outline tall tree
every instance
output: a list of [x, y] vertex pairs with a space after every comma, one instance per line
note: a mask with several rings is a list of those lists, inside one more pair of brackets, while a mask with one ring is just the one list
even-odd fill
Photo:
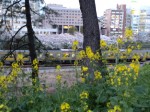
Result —
[[[31, 61], [33, 64], [33, 61], [37, 59], [37, 56], [35, 46], [35, 40], [34, 31], [33, 31], [31, 19], [30, 8], [29, 0], [25, 0], [25, 4], [26, 16], [26, 20], [27, 22], [26, 23], [28, 35], [29, 45], [28, 43], [29, 47]], [[38, 75], [38, 69], [35, 70], [33, 66], [32, 67], [32, 79], [35, 79]]]
[[[6, 4], [4, 0], [3, 2], [4, 2], [2, 6], [2, 12], [4, 13], [2, 16], [0, 23], [0, 37], [4, 37], [4, 38], [8, 36], [9, 38], [6, 46], [10, 46], [8, 47], [7, 47], [10, 51], [5, 56], [0, 59], [4, 62], [5, 62], [5, 59], [10, 55], [14, 54], [14, 56], [16, 60], [15, 50], [22, 49], [26, 48], [29, 49], [29, 53], [32, 64], [34, 62], [32, 65], [32, 77], [34, 80], [37, 76], [38, 78], [38, 62], [33, 60], [35, 60], [37, 57], [36, 50], [40, 50], [43, 48], [45, 51], [46, 49], [45, 47], [41, 42], [36, 36], [32, 27], [33, 22], [37, 21], [35, 20], [41, 17], [40, 11], [43, 11], [45, 15], [52, 14], [57, 14], [57, 12], [53, 11], [53, 10], [46, 7], [47, 6], [41, 7], [38, 8], [38, 9], [31, 7], [30, 6], [30, 2], [42, 3], [45, 1], [41, 0], [24, 0], [25, 1], [25, 5], [21, 3], [22, 0], [17, 0], [12, 3], [8, 4]], [[24, 18], [26, 19], [26, 23], [18, 29], [15, 32], [16, 28], [14, 31], [14, 22], [18, 21], [20, 18], [24, 19]], [[20, 31], [25, 27], [27, 28], [27, 32], [22, 36], [21, 34], [20, 36]], [[31, 21], [31, 17], [35, 19], [33, 19]], [[5, 40], [7, 39], [2, 39]], [[35, 42], [36, 40], [36, 44]], [[17, 38], [18, 37], [20, 38]]]
[[[90, 46], [92, 50], [94, 53], [99, 52], [100, 56], [102, 54], [100, 48], [100, 33], [99, 28], [97, 15], [95, 3], [95, 0], [79, 0], [81, 12], [82, 12], [83, 24], [83, 32], [84, 38], [83, 45], [83, 49], [86, 50], [86, 47], [89, 46]], [[84, 65], [89, 67], [89, 71], [91, 75], [92, 73], [92, 77], [95, 77], [93, 76], [94, 74], [94, 70], [91, 66], [90, 68], [90, 61], [89, 59], [85, 59], [84, 61]], [[97, 61], [99, 62], [95, 62], [96, 67], [97, 66], [101, 66], [101, 67], [105, 65], [103, 64], [102, 60]]]

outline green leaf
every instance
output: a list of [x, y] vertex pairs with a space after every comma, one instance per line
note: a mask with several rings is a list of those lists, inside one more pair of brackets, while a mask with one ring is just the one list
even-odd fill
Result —
[[135, 92], [140, 95], [142, 95], [146, 93], [147, 92], [145, 86], [139, 85], [141, 86], [136, 86], [135, 88]]
[[128, 108], [127, 102], [123, 101], [120, 101], [120, 104], [122, 104], [124, 108]]
[[125, 112], [133, 112], [133, 108], [129, 108], [125, 110], [127, 111]]
[[41, 108], [40, 112], [47, 112], [47, 110], [44, 106], [43, 108]]
[[99, 95], [97, 99], [96, 100], [97, 103], [103, 103], [107, 101], [107, 96], [105, 95]]

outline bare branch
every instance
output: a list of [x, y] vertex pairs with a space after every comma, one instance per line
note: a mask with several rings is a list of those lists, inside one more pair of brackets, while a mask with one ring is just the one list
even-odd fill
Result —
[[17, 32], [13, 35], [11, 41], [10, 50], [11, 52], [13, 40], [16, 36], [26, 25], [25, 25], [21, 27], [20, 27]]

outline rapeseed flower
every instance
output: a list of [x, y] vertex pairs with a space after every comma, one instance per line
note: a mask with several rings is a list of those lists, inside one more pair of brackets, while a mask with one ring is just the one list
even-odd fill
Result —
[[61, 75], [57, 75], [56, 78], [57, 81], [60, 82], [62, 78], [62, 76]]
[[140, 64], [136, 62], [133, 61], [130, 65], [130, 66], [134, 71], [137, 75], [138, 73], [140, 68]]
[[115, 105], [114, 108], [115, 112], [121, 112], [121, 109], [119, 105]]
[[17, 56], [17, 61], [22, 61], [23, 59], [23, 54], [19, 53]]
[[132, 37], [133, 33], [133, 31], [131, 29], [127, 28], [126, 27], [125, 33], [125, 37], [129, 38]]
[[137, 62], [140, 58], [141, 57], [137, 54], [134, 54], [132, 57], [133, 60], [134, 58]]
[[100, 60], [100, 56], [99, 52], [96, 52], [94, 55], [94, 59], [96, 60]]
[[33, 65], [34, 65], [38, 64], [38, 60], [36, 59], [33, 60]]
[[88, 67], [82, 66], [82, 72], [87, 72], [88, 71]]
[[117, 40], [118, 44], [123, 44], [123, 42], [121, 38], [118, 38]]
[[109, 106], [110, 108], [111, 103], [109, 102], [106, 104], [108, 108]]
[[0, 67], [3, 67], [3, 62], [0, 62]]
[[87, 110], [87, 112], [94, 112], [91, 110]]
[[14, 69], [19, 67], [18, 63], [14, 62], [12, 64], [12, 68], [14, 68]]
[[76, 40], [73, 42], [72, 48], [73, 50], [77, 50], [79, 42]]
[[113, 109], [109, 109], [108, 112], [121, 112], [121, 110], [120, 106], [116, 105], [115, 105]]
[[113, 109], [109, 109], [108, 112], [117, 112]]
[[81, 50], [78, 55], [80, 59], [82, 59], [86, 57], [86, 54], [84, 50]]
[[78, 65], [78, 61], [76, 59], [74, 62], [75, 67], [76, 66]]
[[105, 48], [107, 45], [106, 41], [102, 40], [100, 40], [100, 46], [103, 48]]
[[4, 105], [2, 103], [0, 106], [0, 109], [4, 108]]
[[86, 79], [82, 77], [81, 78], [81, 82], [84, 83], [85, 83], [85, 81]]
[[90, 46], [87, 46], [86, 49], [86, 54], [89, 59], [93, 59], [94, 54]]
[[90, 94], [86, 91], [83, 91], [80, 95], [80, 99], [88, 99], [89, 95]]
[[60, 64], [59, 66], [58, 64], [56, 67], [56, 71], [57, 69], [59, 71], [61, 68]]
[[137, 49], [141, 49], [142, 46], [139, 44], [137, 45]]
[[97, 71], [94, 72], [95, 80], [103, 79], [102, 78], [101, 72]]
[[68, 103], [64, 102], [63, 102], [60, 107], [61, 111], [62, 112], [69, 112], [70, 108], [70, 105]]
[[127, 48], [127, 52], [126, 50], [127, 54], [129, 54], [133, 51], [132, 50], [131, 48]]

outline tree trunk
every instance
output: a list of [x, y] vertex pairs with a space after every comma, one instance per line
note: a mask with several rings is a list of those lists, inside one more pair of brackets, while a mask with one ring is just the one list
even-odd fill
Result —
[[[95, 3], [95, 0], [79, 0], [81, 12], [82, 12], [83, 24], [83, 32], [84, 38], [83, 45], [83, 49], [86, 50], [86, 47], [89, 46], [90, 46], [92, 50], [94, 53], [99, 52], [100, 56], [102, 54], [100, 48], [100, 33], [99, 28], [97, 15]], [[93, 69], [90, 65], [90, 61], [89, 59], [85, 59], [84, 62], [84, 66], [88, 66], [89, 67], [89, 71], [92, 76], [92, 80], [94, 76], [93, 77], [94, 71], [94, 67]], [[98, 66], [103, 67], [104, 65], [102, 61], [103, 60], [100, 60], [94, 64], [98, 67], [100, 67]]]
[[[36, 51], [35, 46], [35, 40], [34, 31], [33, 31], [31, 19], [30, 8], [29, 0], [25, 0], [25, 6], [26, 12], [26, 16], [27, 24], [26, 22], [27, 28], [28, 37], [29, 45], [29, 49], [31, 61], [32, 64], [33, 62], [33, 60], [37, 59]], [[35, 70], [33, 67], [33, 63], [32, 66], [32, 79], [36, 79], [34, 78], [38, 77], [38, 70]]]

